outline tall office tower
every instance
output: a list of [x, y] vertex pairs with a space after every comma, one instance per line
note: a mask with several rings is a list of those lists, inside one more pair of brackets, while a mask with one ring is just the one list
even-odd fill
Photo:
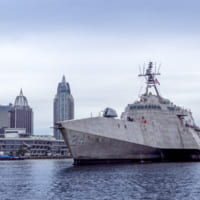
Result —
[[10, 112], [9, 112], [11, 108], [12, 104], [8, 104], [10, 105], [0, 105], [0, 128], [10, 128]]
[[11, 128], [24, 128], [26, 129], [26, 133], [29, 135], [33, 134], [33, 113], [32, 109], [28, 104], [27, 98], [24, 96], [22, 90], [20, 91], [20, 95], [16, 97], [14, 105], [11, 109], [10, 113], [11, 115], [11, 124], [10, 122]]
[[53, 118], [54, 124], [54, 137], [59, 140], [59, 139], [63, 139], [61, 133], [57, 128], [56, 122], [61, 121], [67, 120], [74, 119], [74, 100], [72, 95], [71, 94], [70, 87], [69, 83], [66, 82], [65, 77], [66, 76], [63, 76], [62, 80], [63, 81], [58, 84], [57, 93], [55, 96], [54, 101], [54, 120]]

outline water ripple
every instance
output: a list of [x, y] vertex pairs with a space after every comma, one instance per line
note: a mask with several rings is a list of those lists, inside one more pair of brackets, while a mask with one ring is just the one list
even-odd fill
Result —
[[155, 200], [200, 200], [200, 163], [168, 163], [113, 165], [81, 166], [72, 166], [72, 160], [26, 160], [24, 161], [4, 161], [0, 162], [0, 200], [28, 200], [38, 200], [42, 199], [49, 200], [74, 200], [114, 200], [130, 200], [134, 199]]

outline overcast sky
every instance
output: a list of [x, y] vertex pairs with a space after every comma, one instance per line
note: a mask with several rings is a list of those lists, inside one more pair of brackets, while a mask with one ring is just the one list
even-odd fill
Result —
[[127, 104], [135, 101], [140, 93], [140, 89], [144, 84], [144, 80], [138, 77], [138, 66], [151, 61], [162, 64], [161, 69], [162, 76], [157, 78], [161, 84], [159, 88], [163, 97], [168, 98], [176, 104], [191, 109], [198, 125], [200, 125], [200, 2], [192, 0], [170, 0], [166, 1], [154, 0], [27, 0], [0, 0], [0, 70], [1, 74], [0, 83], [0, 104], [5, 105], [13, 103], [21, 88], [34, 112], [34, 134], [50, 134], [54, 131], [50, 128], [53, 122], [53, 99], [56, 93], [58, 83], [64, 74], [71, 87], [72, 94], [75, 100], [75, 118], [89, 117], [91, 112], [96, 115], [107, 106], [115, 108], [120, 115]]

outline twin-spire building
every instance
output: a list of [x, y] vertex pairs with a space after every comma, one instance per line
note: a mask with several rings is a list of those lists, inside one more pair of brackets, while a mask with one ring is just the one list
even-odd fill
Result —
[[70, 86], [68, 82], [67, 83], [64, 75], [62, 79], [62, 80], [58, 85], [57, 90], [57, 94], [55, 95], [53, 107], [54, 111], [53, 117], [54, 116], [53, 120], [54, 122], [54, 137], [57, 139], [63, 139], [60, 131], [56, 123], [57, 122], [61, 121], [74, 119], [74, 100], [72, 95], [71, 94]]

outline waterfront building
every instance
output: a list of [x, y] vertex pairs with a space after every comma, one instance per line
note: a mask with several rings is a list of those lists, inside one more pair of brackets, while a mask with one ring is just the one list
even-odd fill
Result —
[[13, 128], [25, 128], [26, 130], [26, 134], [30, 135], [33, 134], [33, 113], [32, 109], [28, 104], [27, 98], [24, 96], [22, 90], [20, 91], [20, 95], [16, 97], [15, 102], [10, 111], [10, 127]]
[[52, 136], [48, 135], [30, 136], [24, 137], [20, 132], [18, 136], [10, 137], [6, 137], [6, 133], [4, 138], [0, 138], [0, 153], [4, 155], [12, 156], [16, 157], [17, 156], [22, 156], [25, 158], [35, 158], [39, 157], [40, 158], [65, 157], [69, 157], [71, 156], [69, 152], [69, 150], [63, 140], [57, 140]]
[[58, 85], [57, 90], [57, 94], [55, 95], [54, 102], [54, 106], [53, 104], [54, 110], [54, 120], [53, 118], [54, 124], [54, 137], [59, 140], [62, 139], [63, 139], [60, 131], [57, 127], [56, 122], [61, 121], [74, 119], [74, 100], [72, 95], [71, 94], [70, 86], [68, 82], [66, 82], [65, 77], [64, 75], [62, 79], [62, 80]]
[[9, 128], [10, 126], [10, 112], [9, 112], [11, 108], [12, 104], [8, 104], [10, 105], [0, 105], [0, 128], [6, 128], [4, 127]]

